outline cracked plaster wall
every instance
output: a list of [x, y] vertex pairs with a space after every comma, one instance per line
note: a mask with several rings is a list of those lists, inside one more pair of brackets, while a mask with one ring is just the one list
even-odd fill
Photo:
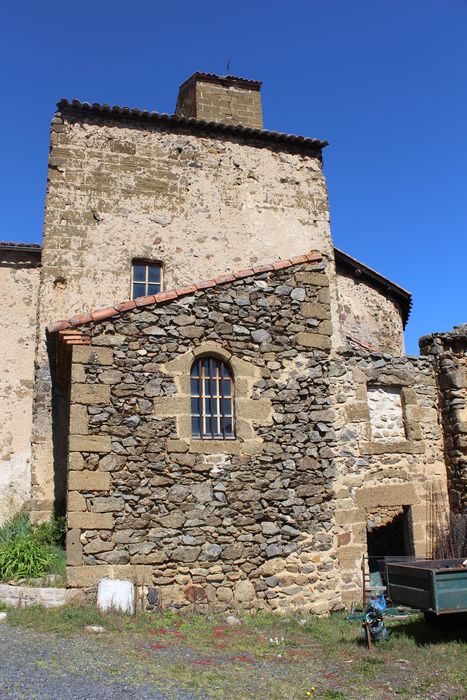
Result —
[[30, 441], [32, 418], [32, 392], [34, 368], [34, 354], [36, 331], [37, 296], [39, 280], [39, 270], [26, 253], [3, 252], [0, 264], [0, 286], [4, 299], [8, 302], [1, 305], [0, 320], [0, 410], [2, 418], [2, 428], [0, 436], [0, 525], [30, 498], [31, 462], [31, 452]]

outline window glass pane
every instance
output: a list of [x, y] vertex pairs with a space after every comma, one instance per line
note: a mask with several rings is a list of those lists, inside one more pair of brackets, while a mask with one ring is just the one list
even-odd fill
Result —
[[229, 370], [221, 360], [211, 357], [204, 357], [193, 364], [191, 371], [191, 406], [193, 435], [197, 437], [221, 439], [225, 437], [234, 437], [233, 410], [233, 385]]
[[161, 290], [160, 285], [158, 284], [148, 284], [148, 295], [151, 295], [159, 293]]
[[192, 434], [195, 436], [200, 436], [199, 418], [194, 416], [192, 416]]
[[160, 284], [161, 276], [161, 269], [159, 265], [148, 265], [148, 282], [151, 283], [155, 283]]
[[145, 283], [146, 279], [146, 265], [137, 263], [133, 265], [133, 281], [136, 282], [141, 282]]
[[133, 285], [133, 299], [143, 296], [145, 296], [145, 284], [135, 283]]

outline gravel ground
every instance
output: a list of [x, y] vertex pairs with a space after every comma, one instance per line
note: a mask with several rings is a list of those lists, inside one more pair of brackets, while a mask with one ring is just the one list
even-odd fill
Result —
[[143, 668], [136, 667], [113, 646], [107, 648], [104, 639], [81, 635], [65, 638], [11, 627], [3, 623], [0, 627], [0, 700], [129, 700], [200, 700], [200, 696], [182, 690], [163, 678], [147, 677]]

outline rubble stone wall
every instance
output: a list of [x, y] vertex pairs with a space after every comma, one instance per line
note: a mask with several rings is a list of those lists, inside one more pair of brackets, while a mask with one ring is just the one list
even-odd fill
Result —
[[2, 251], [0, 263], [0, 286], [4, 301], [0, 310], [0, 408], [2, 419], [2, 428], [0, 434], [0, 525], [29, 501], [31, 486], [31, 442], [32, 404], [36, 331], [37, 298], [39, 279], [38, 256], [21, 251]]
[[449, 484], [449, 498], [451, 509], [458, 513], [467, 510], [467, 323], [454, 328], [450, 333], [438, 333], [421, 339], [420, 346], [423, 353], [432, 357], [436, 368], [440, 401], [440, 410], [445, 440], [445, 458], [447, 467]]
[[[169, 289], [217, 275], [319, 249], [332, 256], [326, 186], [319, 157], [231, 135], [171, 130], [159, 124], [78, 114], [72, 111], [57, 114], [52, 123], [43, 247], [43, 264], [38, 324], [41, 336], [37, 357], [33, 453], [35, 519], [47, 518], [54, 500], [50, 370], [44, 333], [45, 326], [57, 320], [122, 301], [130, 297], [131, 260], [138, 257], [163, 261], [165, 288]], [[330, 269], [331, 295], [335, 299], [335, 283]]]
[[[362, 600], [361, 567], [362, 555], [367, 553], [367, 522], [386, 523], [388, 513], [398, 514], [405, 507], [408, 511], [413, 541], [411, 547], [417, 556], [431, 556], [431, 544], [427, 518], [427, 500], [432, 486], [446, 498], [447, 487], [443, 451], [443, 437], [438, 418], [438, 402], [436, 378], [433, 364], [429, 358], [397, 357], [375, 353], [348, 351], [335, 358], [331, 369], [336, 433], [335, 454], [334, 510], [336, 522], [340, 529], [337, 535], [343, 600], [347, 605]], [[401, 397], [405, 436], [388, 441], [385, 433], [372, 431], [368, 401], [368, 389], [377, 386], [384, 388], [393, 387]]]
[[343, 338], [350, 336], [372, 346], [378, 350], [399, 356], [404, 354], [403, 321], [401, 311], [397, 303], [366, 282], [345, 274], [339, 271], [337, 277], [338, 316], [341, 333]]
[[[340, 603], [340, 583], [335, 545], [336, 533], [330, 502], [335, 471], [332, 463], [333, 419], [329, 389], [330, 318], [329, 285], [321, 262], [248, 277], [166, 303], [130, 311], [82, 330], [91, 336], [91, 346], [74, 347], [72, 372], [68, 512], [68, 586], [86, 587], [106, 575], [130, 578], [140, 587], [146, 587], [151, 606], [180, 607], [195, 604], [200, 608], [328, 611]], [[235, 440], [202, 440], [191, 438], [188, 428], [190, 412], [189, 369], [196, 357], [209, 353], [228, 361], [234, 376], [236, 429]]]

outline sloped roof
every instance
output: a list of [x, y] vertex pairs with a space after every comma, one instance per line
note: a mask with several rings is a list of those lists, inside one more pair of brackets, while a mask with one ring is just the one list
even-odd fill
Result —
[[219, 122], [201, 120], [134, 108], [115, 106], [105, 104], [82, 102], [76, 99], [70, 100], [63, 98], [56, 104], [60, 112], [73, 112], [79, 115], [88, 116], [95, 116], [106, 119], [119, 120], [134, 120], [143, 123], [151, 123], [164, 125], [174, 129], [186, 129], [195, 133], [206, 132], [234, 135], [249, 141], [258, 141], [281, 146], [293, 147], [321, 158], [321, 150], [328, 145], [327, 141], [296, 135], [237, 125], [226, 124]]
[[49, 334], [93, 322], [100, 322], [133, 309], [161, 303], [192, 294], [197, 291], [222, 285], [240, 279], [311, 262], [317, 262], [322, 260], [322, 254], [318, 251], [311, 251], [310, 253], [258, 267], [251, 268], [230, 274], [222, 275], [212, 279], [191, 284], [187, 286], [156, 294], [122, 302], [113, 307], [109, 307], [92, 311], [88, 313], [76, 315], [67, 320], [60, 320], [46, 327]]

